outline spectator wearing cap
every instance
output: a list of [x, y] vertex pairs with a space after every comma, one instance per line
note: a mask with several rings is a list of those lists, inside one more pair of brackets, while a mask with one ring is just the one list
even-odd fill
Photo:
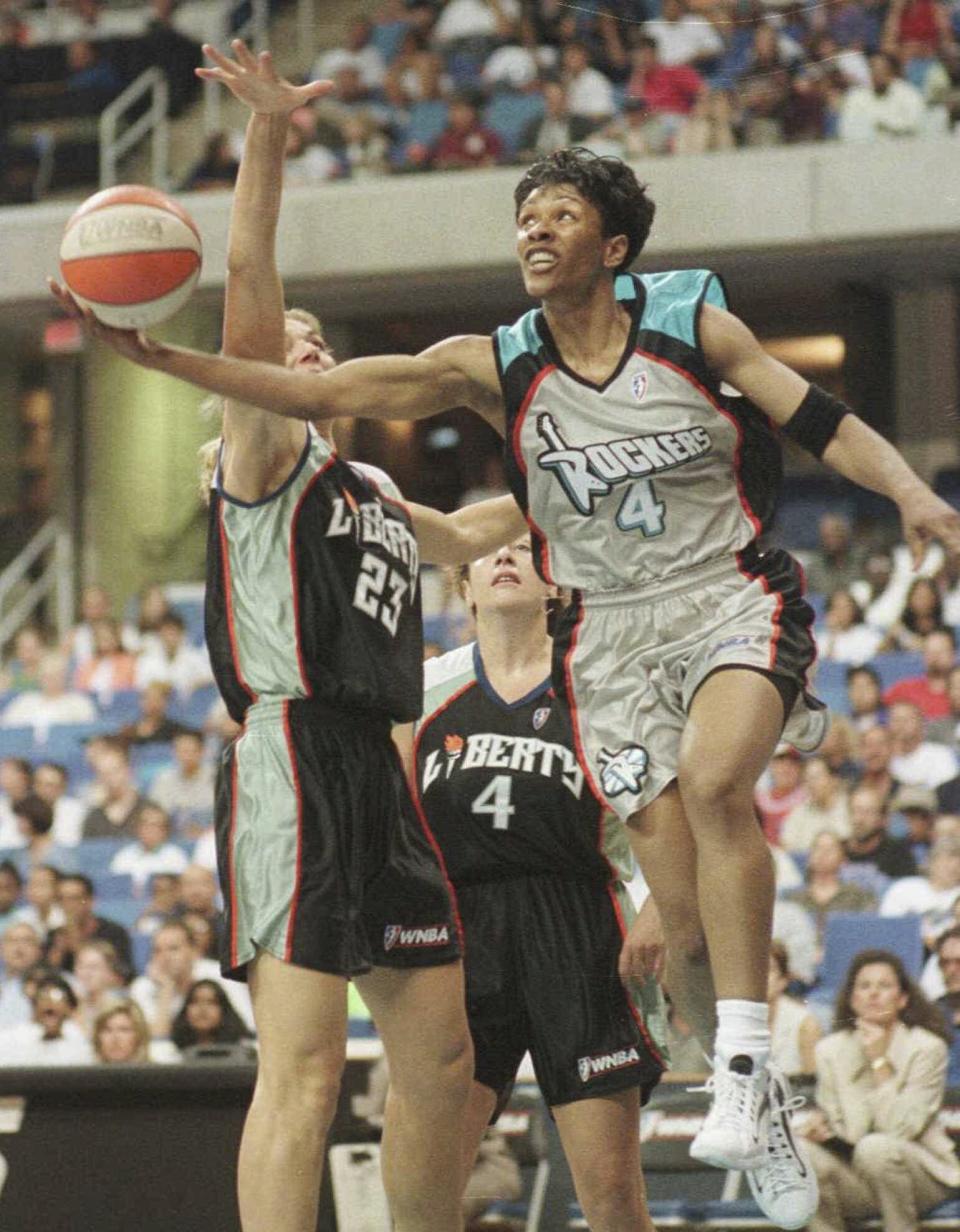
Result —
[[171, 818], [177, 836], [183, 838], [197, 838], [209, 822], [214, 803], [215, 777], [213, 767], [203, 760], [204, 740], [201, 732], [191, 729], [183, 729], [174, 737], [173, 746], [175, 764], [160, 771], [151, 782], [151, 798], [163, 807]]
[[500, 136], [483, 124], [480, 115], [482, 98], [475, 90], [460, 90], [450, 103], [447, 126], [437, 139], [430, 154], [430, 165], [437, 170], [472, 169], [494, 166], [504, 153]]
[[[935, 1002], [953, 1031], [949, 1058], [947, 1084], [953, 1087], [960, 1086], [960, 926], [954, 925], [938, 937], [933, 958], [942, 984], [942, 993], [934, 995]], [[930, 993], [922, 982], [925, 992]]]
[[130, 765], [129, 754], [123, 746], [113, 743], [99, 751], [96, 762], [96, 787], [100, 803], [89, 810], [84, 820], [83, 839], [102, 838], [135, 837], [139, 814], [148, 801], [138, 790]]
[[891, 771], [900, 782], [906, 785], [924, 786], [934, 790], [957, 775], [957, 758], [950, 749], [925, 739], [925, 720], [918, 706], [913, 702], [899, 701], [890, 706], [889, 727], [893, 741], [894, 753], [890, 765]]
[[597, 127], [616, 112], [615, 96], [612, 83], [605, 75], [591, 65], [589, 48], [582, 41], [571, 41], [564, 46], [562, 52], [562, 76], [567, 95], [568, 106], [571, 116], [585, 117]]
[[27, 971], [39, 961], [41, 956], [41, 938], [36, 929], [26, 920], [15, 920], [4, 925], [0, 941], [0, 1028], [19, 1026], [30, 1022], [32, 1015], [32, 1005], [24, 985], [24, 977]]
[[135, 841], [125, 845], [116, 854], [110, 864], [110, 873], [130, 876], [135, 894], [141, 895], [152, 874], [161, 872], [179, 874], [188, 866], [187, 856], [181, 848], [170, 841], [171, 826], [169, 817], [161, 806], [148, 800], [140, 810], [137, 821]]
[[187, 641], [183, 617], [175, 610], [170, 610], [161, 619], [157, 631], [158, 643], [144, 650], [137, 663], [136, 687], [142, 689], [155, 680], [170, 684], [181, 696], [188, 696], [197, 688], [212, 681], [212, 671], [206, 650], [192, 645]]
[[956, 638], [952, 629], [943, 628], [930, 631], [924, 636], [922, 650], [924, 675], [903, 679], [892, 685], [886, 692], [884, 700], [888, 708], [897, 702], [904, 701], [914, 704], [927, 720], [940, 720], [948, 718], [951, 713], [951, 702], [948, 685], [950, 674], [956, 663]]
[[860, 740], [860, 755], [861, 773], [855, 785], [869, 787], [879, 795], [885, 805], [889, 804], [901, 784], [892, 773], [890, 767], [894, 752], [892, 736], [887, 728], [878, 725], [867, 729], [862, 734]]
[[22, 874], [26, 874], [30, 868], [41, 865], [50, 865], [61, 870], [72, 870], [75, 866], [75, 849], [57, 844], [53, 834], [54, 812], [50, 804], [35, 793], [30, 793], [13, 806], [13, 811], [26, 846], [16, 853], [16, 859]]
[[65, 924], [51, 933], [47, 941], [46, 962], [72, 974], [76, 952], [88, 940], [103, 939], [111, 943], [118, 955], [125, 972], [131, 969], [131, 942], [127, 930], [120, 924], [95, 914], [95, 893], [93, 882], [84, 874], [70, 873], [61, 878], [59, 893], [60, 904], [66, 917]]
[[80, 692], [68, 690], [68, 662], [66, 656], [52, 650], [43, 656], [39, 669], [40, 689], [26, 691], [16, 697], [6, 708], [0, 718], [0, 725], [7, 727], [32, 726], [41, 730], [56, 725], [89, 723], [95, 721], [97, 714], [95, 706], [90, 697]]
[[846, 690], [849, 713], [856, 729], [862, 732], [881, 725], [885, 718], [885, 710], [882, 687], [879, 675], [873, 667], [865, 664], [848, 667], [846, 675]]
[[954, 904], [960, 896], [960, 838], [944, 837], [935, 841], [930, 850], [927, 874], [902, 878], [889, 887], [880, 904], [880, 915], [887, 916], [919, 915], [923, 917], [921, 925], [925, 943], [931, 946], [936, 936], [952, 923]]
[[761, 819], [763, 831], [768, 843], [779, 845], [782, 825], [789, 813], [807, 799], [807, 790], [803, 782], [801, 754], [792, 746], [783, 742], [776, 749], [769, 765], [765, 785], [757, 787], [755, 794], [755, 806]]
[[876, 895], [863, 886], [844, 879], [847, 858], [843, 844], [834, 832], [824, 830], [815, 836], [810, 847], [803, 889], [792, 890], [784, 896], [786, 900], [797, 904], [807, 911], [815, 923], [818, 944], [822, 945], [827, 916], [835, 912], [871, 912], [876, 909], [877, 901]]
[[55, 842], [64, 847], [75, 847], [80, 840], [86, 810], [80, 800], [68, 795], [69, 773], [63, 765], [53, 762], [42, 762], [35, 769], [33, 779], [33, 789], [36, 795], [46, 802], [53, 810], [53, 827], [52, 834]]
[[23, 1066], [72, 1065], [87, 1065], [92, 1059], [91, 1049], [80, 1026], [74, 1021], [77, 1010], [77, 998], [69, 984], [62, 978], [48, 976], [40, 981], [33, 999], [32, 1022], [0, 1031], [0, 1064]]
[[[891, 828], [909, 841], [918, 866], [925, 867], [934, 835], [934, 822], [937, 811], [936, 794], [928, 788], [903, 786], [897, 791], [890, 802], [890, 812], [896, 816]], [[897, 825], [896, 815], [900, 815], [905, 835]]]
[[803, 768], [803, 779], [808, 798], [792, 810], [784, 820], [780, 835], [780, 845], [789, 852], [804, 853], [808, 851], [815, 836], [824, 829], [843, 839], [851, 832], [847, 796], [842, 782], [823, 757], [816, 756], [807, 760]]
[[906, 840], [893, 837], [888, 832], [888, 809], [879, 793], [869, 787], [861, 786], [854, 789], [850, 798], [850, 837], [844, 841], [845, 858], [854, 867], [850, 873], [862, 872], [856, 878], [860, 883], [879, 890], [885, 890], [884, 880], [916, 876], [917, 868], [910, 845]]
[[901, 77], [899, 58], [888, 52], [877, 52], [870, 57], [871, 83], [869, 87], [852, 87], [844, 97], [840, 108], [838, 133], [841, 140], [853, 142], [915, 135], [921, 131], [925, 109], [923, 97], [919, 90]]

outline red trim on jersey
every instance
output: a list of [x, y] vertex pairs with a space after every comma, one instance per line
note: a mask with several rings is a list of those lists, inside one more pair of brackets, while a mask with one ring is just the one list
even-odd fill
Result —
[[[770, 641], [770, 653], [768, 663], [768, 670], [773, 671], [775, 667], [778, 643], [782, 632], [781, 620], [784, 601], [782, 593], [777, 590], [775, 608], [772, 617], [773, 631]], [[751, 582], [759, 581], [765, 594], [769, 596], [772, 592], [768, 579], [761, 572], [753, 573], [743, 562], [741, 552], [737, 552], [735, 556], [738, 571]]]
[[299, 581], [295, 547], [297, 522], [305, 500], [315, 483], [336, 461], [336, 454], [332, 455], [316, 470], [307, 483], [296, 504], [291, 520], [288, 553], [293, 600], [293, 612], [296, 650], [299, 673], [306, 697], [313, 697], [313, 690], [306, 673], [300, 627]]
[[427, 839], [437, 858], [443, 879], [450, 897], [452, 911], [461, 949], [465, 952], [465, 937], [455, 889], [449, 876], [441, 848], [428, 822], [421, 798], [417, 768], [417, 762], [420, 744], [427, 726], [469, 690], [479, 685], [476, 679], [472, 679], [448, 697], [445, 701], [418, 724], [414, 739], [410, 780], [410, 793], [413, 804]]
[[542, 382], [548, 375], [557, 370], [557, 365], [553, 363], [547, 365], [538, 372], [532, 381], [517, 412], [511, 435], [511, 446], [518, 466], [522, 474], [526, 477], [527, 469], [520, 442], [520, 435], [525, 417], [533, 398]]
[[563, 667], [566, 685], [567, 703], [570, 713], [575, 752], [579, 763], [585, 774], [590, 790], [603, 809], [610, 809], [607, 801], [595, 782], [580, 735], [578, 707], [576, 703], [572, 674], [572, 659], [576, 648], [580, 627], [584, 617], [584, 611], [582, 600], [576, 600], [578, 607], [578, 613], [570, 639], [570, 643], [564, 656]]
[[230, 781], [231, 788], [230, 811], [227, 845], [227, 875], [229, 890], [230, 920], [230, 932], [229, 947], [231, 968], [236, 968], [238, 964], [238, 917], [236, 871], [235, 866], [235, 836], [238, 801], [238, 763], [240, 737], [234, 744], [231, 762]]
[[[657, 1061], [666, 1068], [666, 1062], [653, 1041], [647, 1029], [643, 1016], [637, 1008], [625, 986], [624, 989], [624, 996], [630, 1012], [638, 1027], [649, 1050]], [[628, 932], [621, 908], [616, 896], [615, 888], [612, 883], [607, 888], [622, 939], [626, 938]]]
[[[810, 676], [810, 672], [815, 668], [818, 656], [818, 648], [815, 631], [815, 622], [812, 622], [809, 628], [809, 632], [812, 642], [814, 650], [814, 656], [810, 666], [804, 673], [804, 687], [808, 687]], [[807, 583], [805, 570], [801, 562], [796, 557], [791, 557], [799, 573], [801, 588], [801, 595], [805, 596], [807, 592]]]
[[290, 903], [288, 924], [286, 932], [284, 957], [288, 962], [292, 960], [296, 915], [299, 904], [302, 874], [303, 825], [303, 799], [289, 715], [289, 701], [284, 701], [282, 708], [283, 713], [282, 724], [291, 767], [296, 803], [297, 847], [294, 887]]
[[234, 621], [231, 574], [230, 568], [229, 545], [223, 518], [223, 502], [221, 501], [218, 510], [218, 528], [221, 547], [222, 567], [228, 629], [232, 661], [239, 684], [254, 704], [259, 698], [246, 681], [241, 668]]
[[647, 352], [638, 347], [635, 352], [651, 362], [659, 363], [686, 379], [715, 410], [730, 422], [736, 431], [737, 442], [734, 452], [734, 473], [738, 497], [742, 510], [752, 526], [755, 536], [761, 533], [762, 525], [749, 503], [743, 488], [741, 472], [743, 430], [735, 416], [721, 406], [714, 396], [687, 370], [662, 357]]

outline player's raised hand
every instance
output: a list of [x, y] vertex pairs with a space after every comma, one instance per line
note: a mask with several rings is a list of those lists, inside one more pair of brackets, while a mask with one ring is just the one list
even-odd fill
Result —
[[920, 567], [931, 540], [939, 541], [950, 556], [960, 559], [960, 514], [923, 484], [919, 484], [899, 503], [905, 538], [910, 549], [915, 569]]
[[144, 367], [150, 367], [163, 350], [163, 344], [147, 337], [142, 331], [118, 329], [105, 325], [96, 318], [91, 310], [80, 306], [67, 289], [53, 279], [48, 277], [47, 283], [52, 295], [67, 314], [81, 321], [89, 335], [102, 341], [123, 356]]
[[204, 54], [215, 66], [195, 68], [196, 75], [204, 80], [219, 81], [254, 112], [261, 114], [287, 114], [330, 92], [334, 87], [333, 81], [316, 81], [298, 87], [278, 74], [269, 51], [264, 51], [255, 56], [241, 39], [234, 39], [231, 44], [235, 59], [231, 59], [208, 43], [203, 45]]

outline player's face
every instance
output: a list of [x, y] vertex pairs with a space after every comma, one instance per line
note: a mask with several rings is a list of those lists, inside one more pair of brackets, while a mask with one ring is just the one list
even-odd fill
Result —
[[624, 237], [604, 238], [600, 212], [571, 185], [548, 185], [534, 190], [523, 203], [517, 217], [517, 250], [527, 293], [539, 299], [585, 290], [601, 273], [616, 268], [622, 258]]
[[532, 614], [538, 616], [543, 613], [545, 602], [550, 593], [549, 589], [538, 577], [533, 566], [532, 549], [529, 536], [525, 536], [470, 564], [466, 591], [467, 602], [476, 608], [477, 614], [506, 610], [529, 609]]
[[336, 361], [332, 351], [321, 334], [303, 321], [287, 319], [285, 325], [286, 358], [285, 363], [288, 368], [320, 372], [327, 371], [335, 365]]

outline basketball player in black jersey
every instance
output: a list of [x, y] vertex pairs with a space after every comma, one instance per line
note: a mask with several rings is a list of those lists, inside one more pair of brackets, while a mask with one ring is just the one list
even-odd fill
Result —
[[625, 829], [595, 796], [576, 759], [569, 714], [550, 686], [552, 643], [547, 631], [547, 599], [556, 592], [536, 577], [528, 535], [461, 569], [463, 592], [476, 618], [477, 641], [425, 664], [425, 712], [416, 730], [414, 761], [415, 795], [439, 844], [456, 893], [464, 934], [468, 1019], [475, 1048], [475, 1067], [464, 1141], [464, 1179], [469, 1177], [484, 1129], [506, 1104], [520, 1060], [529, 1049], [542, 1093], [553, 1112], [586, 1220], [593, 1232], [633, 1232], [651, 1228], [640, 1164], [639, 1106], [658, 1081], [663, 1065], [664, 1017], [656, 980], [621, 982], [617, 969], [632, 907], [620, 877], [630, 876], [631, 856]]

